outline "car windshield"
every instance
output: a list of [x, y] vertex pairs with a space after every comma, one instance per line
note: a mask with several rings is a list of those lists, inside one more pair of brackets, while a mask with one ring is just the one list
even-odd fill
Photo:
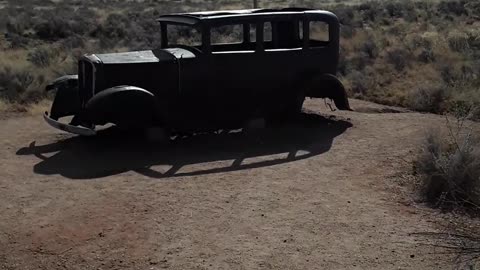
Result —
[[184, 25], [168, 24], [167, 27], [167, 36], [169, 47], [176, 45], [182, 45], [196, 47], [202, 46], [201, 45], [202, 38], [200, 30], [196, 28], [191, 26]]

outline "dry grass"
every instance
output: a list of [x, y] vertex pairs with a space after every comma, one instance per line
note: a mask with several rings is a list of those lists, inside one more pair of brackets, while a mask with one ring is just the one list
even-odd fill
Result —
[[26, 107], [26, 112], [28, 115], [35, 116], [42, 115], [42, 114], [50, 109], [51, 104], [50, 100], [45, 99], [35, 103], [29, 104], [27, 108]]
[[3, 100], [0, 99], [0, 113], [3, 114], [7, 112], [5, 111], [7, 111], [9, 107], [7, 103]]
[[480, 269], [480, 234], [478, 230], [480, 220], [471, 218], [480, 215], [480, 138], [477, 131], [469, 120], [475, 112], [474, 108], [457, 107], [446, 119], [446, 129], [431, 130], [427, 133], [419, 155], [415, 162], [415, 173], [419, 173], [420, 185], [420, 193], [428, 204], [448, 211], [444, 216], [440, 232], [420, 233], [421, 244], [429, 246], [432, 251], [453, 255], [456, 260], [456, 269]]
[[416, 172], [420, 174], [422, 182], [422, 187], [421, 192], [426, 201], [435, 206], [448, 209], [454, 209], [461, 208], [472, 209], [476, 211], [480, 208], [480, 139], [468, 120], [471, 116], [473, 110], [469, 108], [459, 108], [454, 112], [453, 117], [446, 117], [446, 131], [433, 130], [428, 132], [423, 145], [422, 150], [415, 163]]
[[[352, 96], [385, 104], [409, 107], [417, 110], [441, 113], [448, 111], [455, 104], [480, 104], [480, 96], [475, 94], [480, 87], [480, 64], [477, 59], [480, 54], [480, 35], [475, 8], [480, 1], [385, 1], [378, 2], [362, 1], [335, 1], [323, 2], [308, 0], [260, 2], [262, 7], [303, 6], [314, 8], [324, 8], [334, 11], [341, 21], [342, 29], [340, 75]], [[154, 19], [161, 14], [184, 11], [250, 8], [250, 2], [231, 0], [210, 2], [186, 0], [181, 5], [172, 1], [135, 1], [115, 2], [114, 9], [109, 1], [97, 2], [90, 1], [90, 6], [61, 0], [54, 6], [40, 0], [19, 1], [15, 6], [10, 2], [4, 9], [0, 9], [0, 15], [6, 23], [7, 39], [0, 38], [1, 56], [0, 73], [0, 97], [20, 104], [35, 103], [44, 98], [43, 88], [47, 82], [60, 75], [75, 72], [75, 61], [82, 53], [147, 49], [158, 46], [159, 32]], [[446, 87], [439, 97], [438, 87], [430, 87], [439, 84]], [[43, 7], [32, 13], [32, 6]]]

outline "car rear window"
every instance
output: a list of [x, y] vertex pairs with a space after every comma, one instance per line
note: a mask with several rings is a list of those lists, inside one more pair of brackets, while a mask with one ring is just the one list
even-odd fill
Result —
[[310, 47], [322, 47], [327, 45], [329, 41], [329, 24], [323, 21], [310, 21], [309, 33], [310, 37]]

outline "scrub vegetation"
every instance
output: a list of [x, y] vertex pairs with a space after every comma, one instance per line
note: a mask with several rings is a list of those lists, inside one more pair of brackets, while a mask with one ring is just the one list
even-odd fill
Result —
[[438, 207], [445, 209], [464, 209], [477, 211], [480, 207], [480, 146], [478, 134], [474, 129], [472, 123], [467, 120], [471, 115], [471, 110], [459, 110], [446, 117], [446, 130], [432, 130], [427, 133], [423, 145], [421, 153], [415, 163], [416, 172], [420, 174], [421, 184], [421, 192], [425, 200], [432, 205]]
[[[479, 27], [480, 1], [379, 1], [362, 1], [358, 2], [298, 0], [294, 1], [259, 2], [262, 7], [304, 6], [331, 10], [337, 14], [342, 24], [341, 57], [339, 74], [353, 97], [390, 105], [398, 105], [425, 112], [443, 113], [454, 107], [469, 107], [473, 104], [480, 104], [479, 82], [480, 66], [480, 34]], [[3, 103], [13, 103], [26, 104], [38, 102], [46, 97], [43, 89], [47, 82], [60, 75], [75, 73], [77, 58], [84, 53], [149, 49], [158, 46], [160, 34], [155, 18], [166, 13], [201, 10], [250, 8], [249, 3], [234, 0], [214, 1], [196, 1], [192, 0], [178, 1], [77, 1], [73, 0], [53, 1], [25, 0], [0, 2], [0, 29], [4, 34], [0, 39], [0, 58], [0, 97]], [[480, 114], [473, 114], [473, 118], [479, 119]]]

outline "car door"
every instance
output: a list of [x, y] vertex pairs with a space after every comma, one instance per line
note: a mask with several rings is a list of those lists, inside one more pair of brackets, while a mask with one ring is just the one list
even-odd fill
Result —
[[263, 44], [261, 52], [261, 60], [264, 67], [262, 71], [263, 80], [265, 81], [264, 99], [264, 103], [269, 112], [275, 112], [281, 110], [290, 101], [295, 98], [296, 93], [300, 90], [302, 81], [299, 81], [302, 70], [304, 51], [302, 47], [303, 43], [300, 39], [298, 29], [299, 19], [295, 17], [289, 17], [285, 18], [279, 17], [274, 17], [263, 22], [263, 34], [258, 35], [258, 38], [263, 40]]
[[258, 102], [257, 93], [260, 86], [262, 75], [260, 71], [263, 64], [255, 50], [255, 43], [250, 41], [247, 31], [249, 27], [243, 23], [219, 25], [211, 27], [211, 44], [210, 69], [210, 96], [214, 103], [212, 106], [214, 109], [215, 119], [220, 122], [227, 122], [238, 123], [249, 117], [250, 114], [255, 114], [258, 107]]

